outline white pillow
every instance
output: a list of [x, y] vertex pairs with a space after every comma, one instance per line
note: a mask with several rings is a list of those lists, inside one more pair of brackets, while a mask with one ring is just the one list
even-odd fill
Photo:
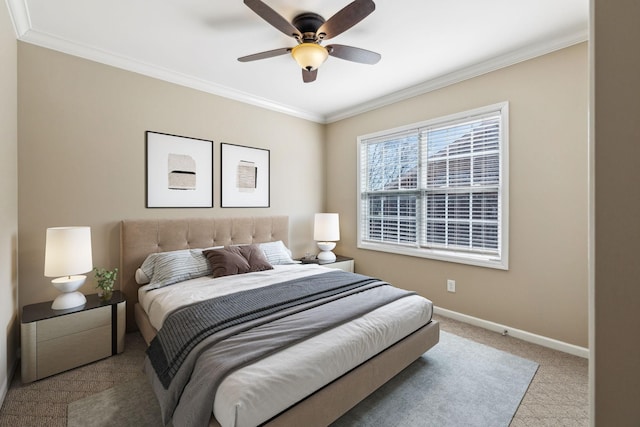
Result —
[[150, 281], [149, 289], [154, 289], [166, 286], [189, 279], [205, 276], [211, 274], [211, 268], [201, 249], [189, 249], [175, 251], [150, 254], [139, 269]]
[[297, 262], [293, 260], [291, 256], [291, 251], [286, 247], [282, 241], [277, 241], [273, 242], [261, 243], [259, 245], [263, 252], [264, 252], [268, 262], [272, 265], [295, 264]]

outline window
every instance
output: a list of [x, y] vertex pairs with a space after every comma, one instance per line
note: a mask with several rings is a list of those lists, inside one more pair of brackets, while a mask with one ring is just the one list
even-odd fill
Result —
[[483, 108], [358, 138], [359, 152], [358, 247], [363, 248], [504, 269], [508, 269], [508, 103], [503, 103]]

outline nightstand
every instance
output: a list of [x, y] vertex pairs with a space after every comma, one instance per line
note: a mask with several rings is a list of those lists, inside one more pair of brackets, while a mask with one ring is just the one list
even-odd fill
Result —
[[77, 367], [124, 351], [124, 341], [126, 322], [126, 304], [123, 293], [115, 290], [110, 301], [103, 302], [96, 294], [86, 296], [87, 301], [83, 306], [62, 310], [55, 310], [51, 308], [52, 301], [24, 306], [22, 310], [21, 329], [21, 364], [22, 382], [27, 383]]
[[337, 255], [335, 261], [323, 262], [316, 259], [306, 259], [302, 258], [299, 260], [303, 263], [312, 263], [322, 265], [326, 267], [336, 269], [340, 269], [349, 272], [354, 272], [354, 260], [353, 258]]

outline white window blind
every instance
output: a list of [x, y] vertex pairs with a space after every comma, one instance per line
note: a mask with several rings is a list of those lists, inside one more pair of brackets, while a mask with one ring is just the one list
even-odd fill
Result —
[[410, 127], [359, 138], [359, 247], [388, 251], [502, 268], [506, 268], [506, 179], [506, 137], [507, 103], [419, 124]]
[[419, 134], [415, 131], [393, 134], [379, 140], [374, 140], [367, 144], [365, 161], [368, 166], [360, 170], [365, 174], [363, 179], [366, 184], [365, 196], [365, 205], [367, 221], [364, 225], [369, 240], [374, 241], [404, 244], [417, 242], [417, 225], [416, 218], [420, 193], [418, 185], [419, 155]]

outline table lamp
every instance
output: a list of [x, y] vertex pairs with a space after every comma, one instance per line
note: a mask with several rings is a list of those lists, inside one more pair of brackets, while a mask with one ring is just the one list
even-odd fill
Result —
[[50, 282], [62, 293], [53, 302], [51, 309], [60, 310], [83, 306], [86, 302], [86, 297], [77, 290], [84, 284], [86, 276], [80, 274], [91, 271], [93, 267], [92, 259], [91, 236], [90, 227], [56, 227], [47, 229], [46, 236], [44, 276], [49, 277], [57, 277]]
[[340, 240], [339, 223], [339, 213], [315, 213], [314, 230], [314, 240], [316, 240], [318, 246], [321, 251], [316, 258], [321, 261], [335, 261], [336, 257], [332, 250], [337, 246], [335, 242]]

